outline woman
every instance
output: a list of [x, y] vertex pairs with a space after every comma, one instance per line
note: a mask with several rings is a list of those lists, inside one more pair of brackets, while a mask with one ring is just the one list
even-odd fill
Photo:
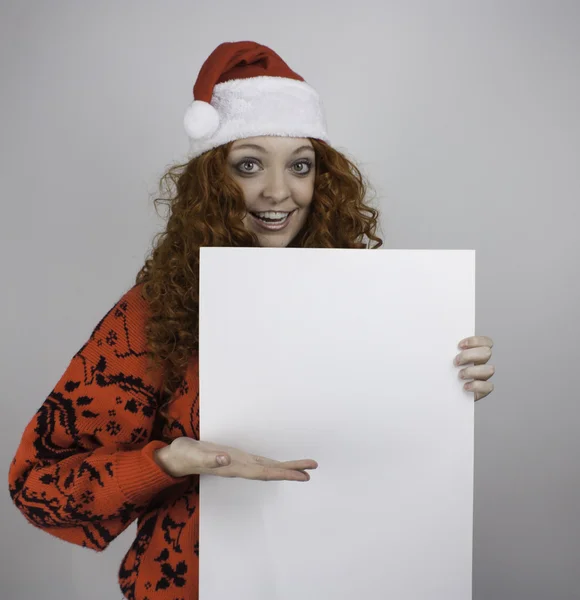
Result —
[[[119, 584], [127, 600], [198, 599], [198, 495], [200, 474], [266, 480], [309, 481], [308, 471], [317, 467], [315, 460], [299, 458], [283, 463], [199, 439], [198, 359], [198, 278], [200, 246], [257, 246], [270, 247], [377, 248], [383, 243], [376, 234], [377, 211], [365, 204], [365, 182], [356, 166], [329, 145], [319, 96], [270, 49], [252, 42], [222, 43], [203, 64], [194, 88], [194, 101], [186, 112], [185, 127], [191, 141], [188, 162], [170, 169], [162, 179], [170, 190], [168, 224], [137, 277], [136, 283], [102, 319], [26, 428], [10, 469], [10, 493], [15, 504], [32, 524], [66, 541], [101, 551], [137, 518], [138, 533], [119, 570]], [[460, 372], [478, 399], [492, 392], [490, 359], [492, 341], [486, 337], [464, 339], [455, 364], [474, 363]]]

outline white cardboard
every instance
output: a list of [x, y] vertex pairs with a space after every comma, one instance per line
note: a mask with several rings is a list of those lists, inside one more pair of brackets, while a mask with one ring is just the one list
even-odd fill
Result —
[[472, 596], [472, 557], [474, 414], [473, 394], [464, 391], [453, 362], [460, 339], [474, 334], [475, 304], [475, 250], [352, 250], [237, 248], [202, 248], [200, 295], [200, 439], [224, 444], [279, 460], [313, 458], [320, 463], [309, 482], [267, 482], [202, 476], [200, 504], [200, 600], [470, 600]]

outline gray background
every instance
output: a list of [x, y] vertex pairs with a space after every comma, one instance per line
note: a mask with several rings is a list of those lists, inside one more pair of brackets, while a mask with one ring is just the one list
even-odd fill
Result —
[[[476, 405], [474, 596], [476, 600], [569, 600], [580, 597], [580, 449], [577, 372], [580, 242], [580, 7], [578, 2], [468, 1], [365, 1], [270, 2], [81, 1], [2, 1], [0, 10], [1, 168], [0, 266], [2, 275], [0, 364], [4, 414], [0, 422], [0, 472], [4, 481], [23, 429], [101, 317], [132, 282], [154, 234], [162, 225], [150, 203], [164, 166], [183, 158], [188, 144], [181, 124], [199, 66], [221, 41], [252, 39], [270, 46], [322, 94], [333, 143], [356, 159], [373, 183], [380, 203], [386, 248], [477, 249], [477, 332], [494, 338], [495, 393]], [[6, 485], [0, 500], [0, 599], [5, 600], [61, 600], [119, 598], [116, 570], [134, 532], [133, 526], [101, 554], [59, 541], [27, 524], [11, 503]]]

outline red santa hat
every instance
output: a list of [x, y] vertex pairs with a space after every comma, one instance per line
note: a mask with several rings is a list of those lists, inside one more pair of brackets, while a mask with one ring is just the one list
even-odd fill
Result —
[[193, 89], [193, 101], [187, 109], [184, 119], [184, 126], [190, 140], [189, 157], [194, 158], [213, 148], [238, 139], [266, 135], [316, 138], [328, 142], [323, 106], [319, 95], [301, 76], [292, 71], [284, 61], [270, 48], [251, 41], [223, 43], [215, 49], [202, 66]]

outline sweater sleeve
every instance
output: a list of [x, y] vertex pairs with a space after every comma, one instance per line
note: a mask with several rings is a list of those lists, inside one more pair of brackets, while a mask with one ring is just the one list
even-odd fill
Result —
[[103, 550], [132, 523], [159, 492], [186, 479], [170, 477], [154, 460], [153, 452], [167, 444], [152, 438], [160, 381], [159, 373], [146, 371], [147, 361], [145, 342], [146, 305], [137, 286], [124, 295], [99, 323], [86, 343], [73, 358], [60, 380], [26, 427], [9, 470], [9, 490], [13, 502], [30, 523], [61, 539], [99, 551]]

